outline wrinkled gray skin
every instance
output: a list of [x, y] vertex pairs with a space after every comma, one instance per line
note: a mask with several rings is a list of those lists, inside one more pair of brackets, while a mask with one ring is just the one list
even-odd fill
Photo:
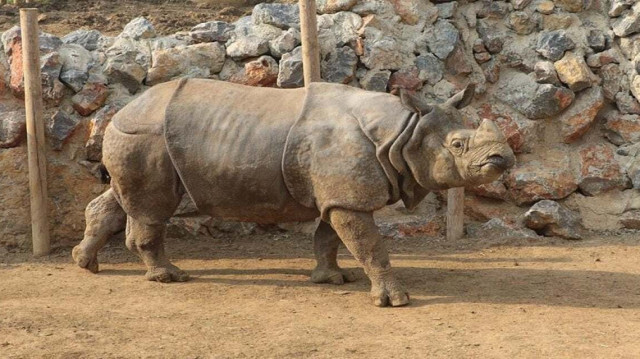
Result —
[[143, 260], [148, 269], [146, 279], [164, 282], [188, 280], [188, 274], [170, 263], [164, 252], [165, 223], [173, 214], [183, 195], [188, 194], [202, 213], [218, 217], [264, 223], [322, 219], [314, 235], [314, 249], [317, 265], [310, 275], [313, 282], [338, 284], [355, 280], [352, 274], [337, 265], [338, 244], [343, 243], [364, 268], [372, 284], [371, 295], [376, 306], [401, 306], [409, 303], [408, 293], [392, 273], [387, 250], [374, 222], [372, 212], [400, 199], [411, 209], [430, 191], [492, 182], [514, 163], [514, 155], [500, 130], [487, 119], [475, 130], [465, 129], [459, 109], [467, 105], [473, 97], [473, 85], [455, 95], [444, 104], [432, 106], [404, 92], [399, 96], [368, 92], [341, 85], [313, 84], [307, 89], [288, 90], [255, 88], [209, 80], [192, 80], [171, 82], [153, 87], [118, 113], [106, 130], [103, 146], [103, 161], [112, 178], [111, 188], [87, 205], [85, 238], [72, 252], [78, 266], [98, 272], [97, 252], [111, 235], [126, 228], [126, 246]]

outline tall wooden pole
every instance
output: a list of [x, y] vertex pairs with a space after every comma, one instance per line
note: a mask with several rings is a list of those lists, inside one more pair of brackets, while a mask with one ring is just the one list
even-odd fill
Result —
[[303, 65], [304, 79], [305, 86], [307, 86], [312, 82], [316, 82], [321, 81], [320, 66], [320, 59], [318, 41], [316, 13], [316, 4], [315, 0], [299, 0], [300, 20]]
[[446, 234], [447, 240], [455, 240], [461, 238], [463, 235], [464, 211], [463, 213], [464, 205], [464, 187], [457, 188], [452, 188], [447, 191], [447, 210], [446, 223], [447, 229]]
[[49, 225], [47, 214], [47, 191], [45, 145], [44, 132], [39, 42], [39, 31], [37, 22], [38, 14], [38, 9], [20, 9], [20, 17], [22, 40], [23, 66], [25, 89], [25, 102], [27, 135], [30, 195], [33, 251], [35, 256], [49, 255], [50, 249]]

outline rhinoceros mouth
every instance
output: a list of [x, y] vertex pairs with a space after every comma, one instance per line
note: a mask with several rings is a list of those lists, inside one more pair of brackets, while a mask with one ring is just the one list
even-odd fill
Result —
[[488, 157], [485, 162], [481, 165], [482, 167], [489, 166], [493, 166], [497, 167], [501, 169], [507, 169], [509, 166], [509, 161], [502, 156], [496, 154]]

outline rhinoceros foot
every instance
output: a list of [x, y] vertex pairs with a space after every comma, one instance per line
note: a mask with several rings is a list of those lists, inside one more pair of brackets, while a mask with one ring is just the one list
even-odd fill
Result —
[[316, 267], [311, 274], [311, 281], [315, 283], [328, 283], [337, 285], [341, 285], [347, 282], [354, 282], [357, 278], [351, 271], [339, 268], [335, 269], [329, 268], [324, 268]]
[[383, 280], [376, 283], [372, 280], [371, 298], [373, 298], [374, 304], [379, 307], [391, 306], [395, 307], [407, 305], [410, 301], [408, 292], [404, 288], [397, 280]]
[[150, 281], [154, 281], [166, 283], [174, 281], [175, 282], [183, 282], [189, 280], [189, 276], [186, 272], [171, 264], [164, 266], [158, 266], [150, 268], [145, 275], [146, 279]]
[[73, 247], [72, 256], [76, 264], [80, 267], [88, 270], [94, 273], [98, 273], [99, 269], [99, 266], [96, 253], [89, 253], [86, 248], [80, 245]]

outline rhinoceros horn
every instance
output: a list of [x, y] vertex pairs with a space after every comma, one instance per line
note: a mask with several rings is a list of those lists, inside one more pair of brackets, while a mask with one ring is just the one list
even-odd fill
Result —
[[472, 146], [478, 146], [484, 143], [491, 142], [500, 142], [505, 143], [506, 139], [503, 133], [497, 126], [494, 122], [488, 119], [484, 119], [480, 125], [477, 129], [475, 135], [472, 140]]

